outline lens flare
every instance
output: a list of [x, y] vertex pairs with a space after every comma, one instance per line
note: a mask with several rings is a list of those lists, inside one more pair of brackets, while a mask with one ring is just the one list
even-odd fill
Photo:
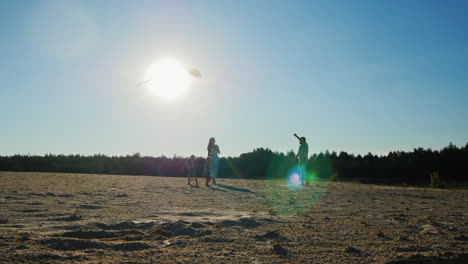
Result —
[[318, 180], [317, 174], [314, 172], [307, 172], [306, 175], [307, 182], [312, 183], [317, 182]]
[[235, 176], [237, 178], [244, 178], [235, 164], [233, 163], [231, 158], [227, 158], [220, 160], [220, 162], [225, 161], [228, 167], [231, 169], [234, 174], [234, 175], [231, 176]]
[[288, 183], [289, 187], [294, 188], [294, 189], [299, 188], [302, 184], [301, 176], [298, 170], [294, 170], [293, 172], [289, 174], [288, 179]]
[[330, 183], [330, 176], [328, 175], [332, 170], [331, 163], [327, 160], [311, 158], [307, 164], [297, 164], [294, 160], [284, 156], [279, 156], [272, 159], [269, 164], [265, 185], [265, 191], [271, 213], [279, 215], [302, 215], [314, 207], [323, 200], [328, 192]]

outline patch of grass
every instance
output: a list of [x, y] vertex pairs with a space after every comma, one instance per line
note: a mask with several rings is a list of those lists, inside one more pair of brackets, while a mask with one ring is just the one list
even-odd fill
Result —
[[430, 173], [430, 179], [431, 181], [430, 188], [445, 188], [446, 185], [444, 181], [440, 176], [439, 172], [437, 171]]
[[349, 182], [357, 184], [362, 183], [362, 181], [356, 178], [354, 178]]

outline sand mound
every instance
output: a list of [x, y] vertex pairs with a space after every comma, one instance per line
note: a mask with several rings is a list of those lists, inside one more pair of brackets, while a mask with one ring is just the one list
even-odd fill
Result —
[[198, 237], [206, 235], [211, 234], [211, 230], [197, 230], [206, 226], [201, 223], [196, 222], [192, 223], [180, 220], [175, 222], [170, 222], [161, 224], [152, 229], [148, 234], [152, 236], [157, 239], [165, 239], [170, 237], [179, 236], [183, 236]]
[[280, 235], [279, 230], [273, 230], [275, 231], [270, 231], [264, 234], [260, 235], [256, 235], [255, 238], [257, 240], [262, 241], [278, 239], [285, 239]]
[[262, 224], [253, 218], [244, 217], [237, 220], [229, 220], [231, 219], [221, 221], [216, 224], [217, 227], [227, 227], [238, 226], [246, 228], [253, 228], [257, 227], [261, 225]]
[[45, 212], [49, 210], [47, 209], [25, 209], [21, 210], [16, 211], [18, 212], [28, 213], [41, 212]]
[[109, 248], [106, 244], [98, 242], [87, 240], [73, 239], [51, 238], [53, 239], [48, 239], [38, 240], [39, 244], [46, 246], [53, 249], [60, 250], [73, 250], [94, 249], [100, 249]]
[[121, 238], [130, 235], [137, 236], [135, 235], [142, 236], [145, 234], [141, 232], [136, 230], [125, 230], [110, 232], [111, 231], [95, 230], [79, 230], [77, 231], [73, 231], [65, 232], [59, 235], [59, 236], [63, 237], [67, 237], [85, 239], [96, 239], [117, 238]]
[[217, 235], [213, 235], [215, 236], [208, 236], [201, 238], [200, 242], [201, 240], [202, 242], [217, 243], [231, 243], [237, 240], [233, 238], [227, 238], [223, 236]]
[[102, 206], [90, 205], [82, 205], [78, 206], [78, 208], [83, 209], [99, 209], [103, 208]]
[[150, 247], [148, 244], [140, 242], [132, 242], [128, 243], [122, 243], [114, 245], [111, 247], [115, 250], [126, 251], [135, 251], [144, 250], [150, 248]]
[[66, 217], [53, 218], [49, 220], [53, 221], [76, 221], [81, 220], [84, 218], [80, 215], [73, 214], [75, 215], [71, 215]]
[[118, 234], [114, 232], [100, 231], [72, 231], [70, 232], [66, 232], [61, 235], [63, 237], [68, 237], [84, 239], [92, 239], [111, 238], [118, 237], [119, 235]]
[[64, 260], [62, 261], [69, 260], [78, 260], [83, 258], [80, 256], [64, 256], [56, 254], [49, 253], [45, 253], [43, 254], [25, 254], [21, 256], [23, 258], [35, 262], [48, 263], [44, 261], [47, 260]]
[[147, 222], [137, 223], [133, 221], [123, 221], [125, 222], [107, 224], [103, 223], [95, 223], [91, 224], [101, 229], [108, 230], [112, 230], [133, 229], [148, 229], [154, 226], [155, 222]]
[[111, 244], [99, 242], [89, 240], [75, 239], [71, 239], [54, 238], [50, 239], [38, 240], [39, 244], [46, 246], [53, 249], [60, 250], [69, 251], [67, 250], [73, 251], [89, 249], [111, 249], [121, 251], [137, 251], [147, 249], [151, 247], [148, 244], [141, 242], [120, 243], [116, 244]]

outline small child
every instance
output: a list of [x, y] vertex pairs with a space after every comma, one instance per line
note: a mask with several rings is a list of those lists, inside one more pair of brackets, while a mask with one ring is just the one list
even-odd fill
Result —
[[209, 183], [211, 179], [211, 158], [212, 157], [208, 156], [205, 161], [204, 170], [205, 181], [205, 185], [208, 187], [210, 187]]
[[191, 178], [194, 178], [197, 188], [199, 186], [195, 171], [195, 156], [193, 155], [191, 155], [189, 159], [186, 159], [185, 164], [185, 169], [187, 174], [188, 180], [188, 184], [191, 185]]

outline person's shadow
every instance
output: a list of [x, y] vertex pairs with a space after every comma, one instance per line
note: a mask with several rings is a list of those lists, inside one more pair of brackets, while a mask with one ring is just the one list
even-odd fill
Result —
[[214, 187], [212, 184], [209, 188], [212, 190], [222, 192], [228, 192], [226, 190]]
[[217, 184], [217, 186], [230, 190], [235, 191], [243, 192], [248, 193], [254, 193], [252, 194], [256, 193], [248, 189], [239, 188], [231, 186], [221, 184]]

